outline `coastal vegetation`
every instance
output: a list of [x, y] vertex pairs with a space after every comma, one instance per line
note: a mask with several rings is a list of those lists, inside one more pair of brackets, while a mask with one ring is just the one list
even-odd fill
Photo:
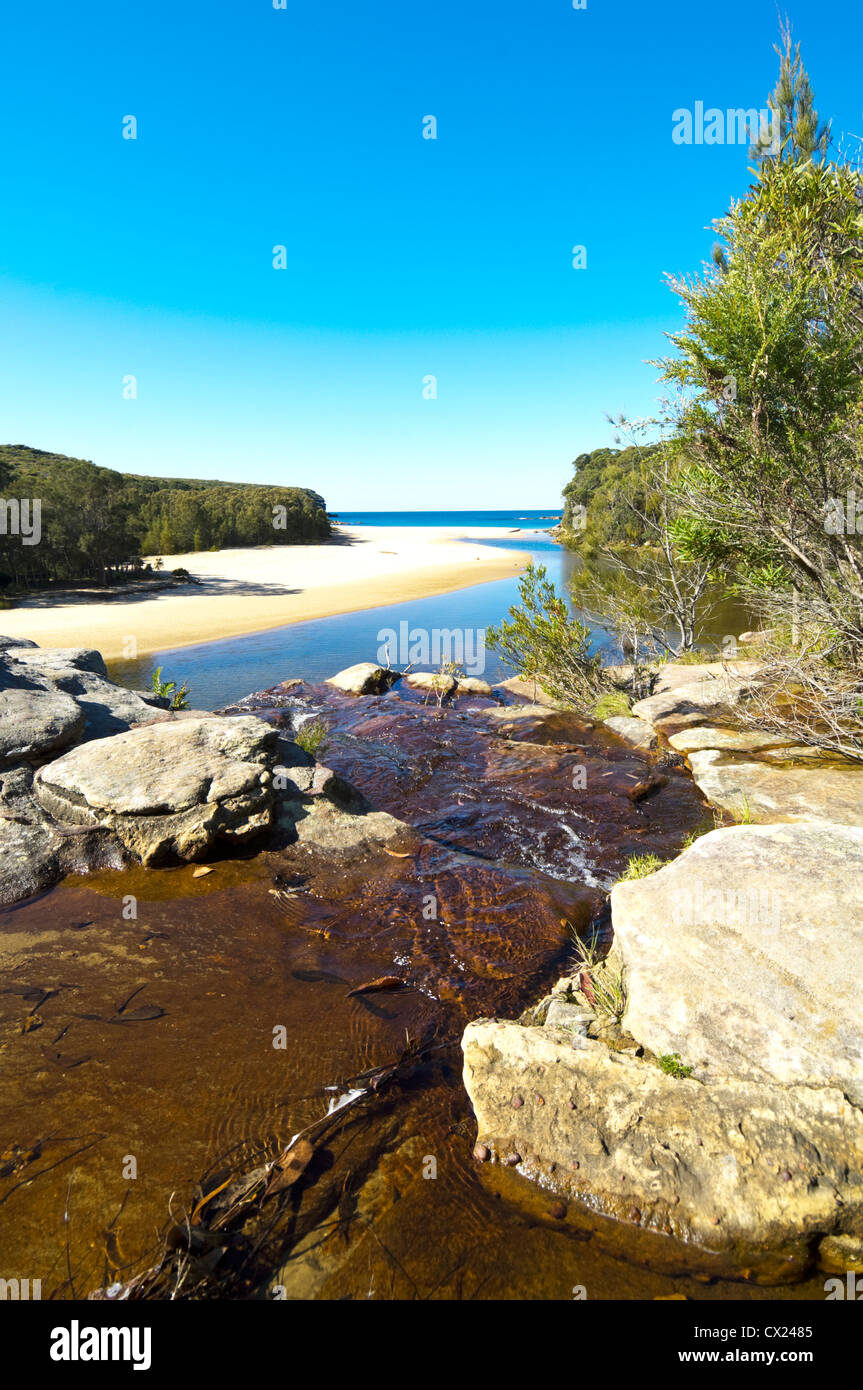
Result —
[[189, 479], [163, 479], [122, 473], [82, 460], [21, 445], [0, 445], [0, 493], [4, 499], [26, 499], [33, 509], [38, 502], [39, 534], [23, 538], [10, 524], [6, 502], [0, 534], [0, 590], [8, 595], [52, 584], [90, 582], [107, 585], [140, 575], [143, 556], [248, 546], [315, 542], [331, 534], [324, 499], [309, 489]]
[[[566, 489], [562, 537], [583, 559], [571, 583], [571, 597], [593, 622], [611, 631], [637, 671], [662, 659], [687, 659], [698, 647], [717, 601], [731, 597], [744, 603], [760, 625], [761, 678], [746, 700], [749, 718], [759, 727], [850, 758], [863, 759], [863, 176], [858, 152], [833, 148], [829, 127], [820, 121], [800, 52], [786, 27], [781, 34], [779, 82], [767, 102], [782, 131], [778, 144], [754, 146], [751, 187], [713, 225], [717, 237], [711, 261], [694, 274], [667, 276], [684, 314], [684, 327], [667, 335], [674, 351], [657, 362], [667, 393], [655, 418], [628, 424], [621, 416], [613, 423], [633, 440], [628, 447], [581, 454]], [[514, 629], [529, 627], [534, 649], [524, 661], [535, 673], [556, 672], [561, 663], [554, 620], [546, 627], [526, 601], [521, 616], [511, 616]], [[572, 658], [589, 671], [589, 650], [574, 623]]]
[[179, 687], [176, 681], [164, 680], [162, 676], [162, 667], [157, 667], [151, 675], [151, 686], [154, 694], [169, 701], [171, 710], [187, 709], [189, 704], [188, 698], [190, 688], [185, 680]]

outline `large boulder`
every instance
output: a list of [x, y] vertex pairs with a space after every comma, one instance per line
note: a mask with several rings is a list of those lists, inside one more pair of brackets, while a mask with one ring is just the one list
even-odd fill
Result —
[[157, 723], [79, 746], [38, 771], [34, 785], [40, 804], [57, 822], [67, 825], [98, 826], [111, 830], [130, 854], [148, 866], [173, 857], [188, 860], [200, 859], [217, 839], [239, 841], [259, 833], [271, 825], [274, 800], [270, 767], [276, 752], [279, 732], [254, 716], [214, 717]]
[[618, 883], [611, 893], [615, 942], [625, 965], [628, 1000], [623, 1022], [633, 1037], [657, 1054], [678, 1054], [703, 1082], [731, 1076], [790, 1085], [839, 1087], [854, 1104], [863, 1106], [863, 862], [863, 830], [835, 823], [741, 825], [711, 832], [695, 841], [678, 859], [646, 878]]
[[[484, 1020], [469, 1024], [463, 1038], [464, 1080], [478, 1123], [478, 1140], [497, 1162], [513, 1166], [545, 1188], [636, 1225], [698, 1244], [713, 1273], [746, 1274], [768, 1283], [802, 1277], [821, 1240], [863, 1233], [863, 1115], [836, 1086], [794, 1087], [726, 1077], [710, 1085], [665, 1074], [654, 1058], [610, 1050], [604, 1043], [559, 1027]], [[671, 1248], [665, 1258], [680, 1260]]]

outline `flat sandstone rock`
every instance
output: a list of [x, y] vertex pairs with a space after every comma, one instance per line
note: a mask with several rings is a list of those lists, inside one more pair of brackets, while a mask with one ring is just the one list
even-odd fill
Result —
[[[846, 767], [824, 766], [785, 766], [768, 761], [738, 761], [725, 757], [720, 750], [692, 751], [687, 757], [696, 783], [710, 803], [736, 814], [745, 813], [756, 822], [824, 821], [863, 828], [863, 766], [850, 764]], [[795, 750], [794, 755], [817, 763], [810, 750]]]
[[273, 795], [268, 762], [272, 761], [278, 741], [278, 731], [253, 716], [230, 718], [215, 717], [158, 723], [82, 745], [39, 770], [34, 788], [41, 804], [58, 823], [96, 825], [112, 829], [127, 850], [147, 865], [173, 855], [186, 859], [199, 858], [216, 838], [241, 839], [267, 828], [272, 820]]
[[658, 1055], [677, 1053], [701, 1080], [730, 1077], [795, 1086], [838, 1086], [856, 1106], [863, 1103], [863, 830], [850, 826], [822, 823], [743, 825], [713, 831], [695, 841], [678, 859], [646, 878], [618, 883], [612, 891], [612, 922], [627, 981], [627, 1005], [622, 1024], [636, 1040]]
[[799, 1278], [820, 1239], [833, 1237], [863, 1222], [863, 1113], [850, 1104], [839, 1087], [789, 1087], [750, 1080], [722, 1079], [711, 1085], [664, 1075], [656, 1061], [610, 1050], [601, 1042], [576, 1036], [569, 1030], [481, 1019], [468, 1025], [463, 1038], [464, 1082], [478, 1122], [478, 1140], [498, 1163], [517, 1161], [518, 1170], [551, 1191], [586, 1201], [592, 1208], [696, 1244], [715, 1258], [717, 1270], [738, 1271], [767, 1282]]

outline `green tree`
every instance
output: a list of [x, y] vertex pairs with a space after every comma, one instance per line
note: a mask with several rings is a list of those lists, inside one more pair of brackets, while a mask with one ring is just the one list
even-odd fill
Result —
[[508, 620], [487, 630], [488, 645], [523, 678], [534, 680], [553, 698], [579, 711], [590, 712], [606, 686], [602, 678], [600, 657], [591, 654], [591, 633], [589, 627], [570, 615], [565, 600], [556, 593], [544, 567], [529, 564], [519, 583], [520, 606], [510, 607]]

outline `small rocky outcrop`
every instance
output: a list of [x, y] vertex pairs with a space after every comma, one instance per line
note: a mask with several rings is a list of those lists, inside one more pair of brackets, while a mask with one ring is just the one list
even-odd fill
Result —
[[35, 779], [35, 792], [44, 810], [60, 825], [100, 827], [111, 831], [132, 856], [147, 866], [173, 858], [191, 860], [202, 859], [216, 839], [240, 841], [269, 828], [273, 812], [272, 765], [278, 740], [277, 731], [256, 717], [216, 717], [159, 723], [80, 746], [39, 770]]
[[667, 735], [691, 726], [712, 723], [726, 723], [733, 719], [734, 708], [742, 695], [752, 687], [752, 679], [757, 669], [752, 663], [738, 663], [733, 674], [723, 671], [706, 679], [692, 680], [664, 690], [634, 704], [631, 713]]
[[328, 679], [327, 683], [346, 693], [359, 696], [368, 694], [379, 695], [390, 689], [402, 676], [399, 672], [387, 669], [370, 662], [361, 662], [339, 672], [334, 676]]
[[[8, 905], [51, 887], [64, 873], [137, 861], [148, 866], [175, 860], [202, 860], [220, 843], [228, 846], [262, 836], [262, 847], [289, 842], [328, 853], [358, 853], [405, 835], [406, 827], [392, 817], [372, 810], [358, 791], [266, 721], [251, 715], [222, 716], [194, 710], [171, 711], [161, 697], [119, 688], [109, 680], [101, 655], [93, 649], [43, 649], [17, 639], [0, 638], [0, 904]], [[368, 663], [333, 679], [347, 690], [367, 683], [382, 689], [399, 676]]]
[[656, 748], [658, 743], [658, 736], [648, 723], [641, 719], [634, 716], [618, 715], [608, 717], [603, 721], [606, 727], [610, 729], [631, 746], [644, 751], [649, 751]]
[[437, 672], [411, 672], [403, 679], [413, 688], [428, 691], [437, 696], [444, 697], [456, 692], [458, 684], [456, 678], [450, 674]]
[[[6, 756], [7, 763], [19, 760], [15, 747], [30, 747], [31, 752], [20, 752], [20, 758], [36, 762], [64, 747], [89, 739], [101, 738], [147, 722], [153, 717], [153, 707], [161, 703], [158, 697], [139, 694], [115, 685], [109, 678], [99, 651], [83, 648], [45, 649], [3, 637], [0, 641], [0, 694], [6, 699], [11, 718], [17, 723], [26, 710], [28, 699], [32, 696], [31, 743], [23, 735], [7, 755], [0, 744], [0, 758]], [[70, 701], [76, 706], [78, 713], [72, 716]], [[40, 718], [45, 732], [38, 731]]]
[[863, 766], [858, 764], [830, 765], [816, 748], [790, 746], [778, 747], [774, 744], [760, 753], [758, 761], [733, 756], [722, 747], [690, 751], [687, 756], [696, 783], [711, 803], [722, 809], [758, 822], [793, 821], [809, 822], [817, 820], [863, 827]]

